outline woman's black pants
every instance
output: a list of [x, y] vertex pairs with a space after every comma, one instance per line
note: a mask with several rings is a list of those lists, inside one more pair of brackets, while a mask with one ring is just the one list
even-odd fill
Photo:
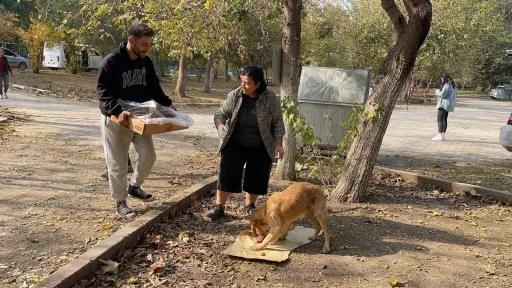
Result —
[[438, 125], [438, 132], [441, 133], [445, 133], [447, 129], [447, 123], [448, 113], [450, 113], [443, 108], [439, 108], [438, 111], [437, 119]]

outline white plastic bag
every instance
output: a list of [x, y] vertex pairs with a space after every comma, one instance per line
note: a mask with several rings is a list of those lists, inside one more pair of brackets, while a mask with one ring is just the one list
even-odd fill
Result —
[[183, 127], [189, 127], [194, 124], [194, 120], [188, 115], [184, 113], [177, 111], [170, 107], [163, 106], [159, 104], [153, 100], [141, 103], [133, 102], [132, 101], [118, 100], [118, 102], [121, 106], [123, 110], [131, 113], [133, 117], [139, 118], [148, 124], [172, 124]]

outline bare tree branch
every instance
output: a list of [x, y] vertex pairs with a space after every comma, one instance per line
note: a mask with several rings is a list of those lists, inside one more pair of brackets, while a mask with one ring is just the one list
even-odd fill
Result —
[[[404, 32], [406, 25], [407, 24], [404, 16], [400, 10], [399, 9], [394, 0], [381, 0], [381, 5], [390, 18], [393, 24], [398, 35], [399, 37]], [[408, 1], [403, 1], [406, 2]]]
[[[428, 33], [430, 29], [430, 24], [432, 16], [432, 12], [430, 0], [404, 0], [404, 4], [408, 12], [409, 18], [409, 25], [418, 31], [421, 31], [419, 39], [418, 38], [420, 47], [426, 38]], [[430, 19], [426, 22], [425, 19]], [[429, 23], [428, 25], [425, 23]]]

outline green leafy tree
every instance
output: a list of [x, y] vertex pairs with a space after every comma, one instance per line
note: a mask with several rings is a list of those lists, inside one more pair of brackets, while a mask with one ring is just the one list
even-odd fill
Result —
[[44, 22], [36, 17], [31, 17], [31, 23], [28, 29], [26, 30], [19, 29], [17, 33], [24, 43], [27, 48], [30, 59], [30, 66], [32, 69], [33, 73], [40, 73], [41, 64], [42, 60], [42, 53], [44, 42], [48, 41], [52, 43], [57, 43], [59, 40], [58, 34], [48, 25]]
[[[356, 202], [364, 201], [369, 180], [387, 127], [398, 96], [403, 94], [408, 84], [407, 80], [414, 66], [418, 52], [428, 35], [432, 19], [432, 3], [428, 0], [403, 0], [404, 8], [401, 10], [394, 0], [381, 0], [381, 7], [387, 13], [397, 35], [396, 43], [390, 50], [386, 59], [380, 70], [378, 77], [380, 80], [370, 98], [367, 102], [361, 115], [358, 128], [359, 134], [355, 138], [347, 154], [338, 183], [330, 196], [330, 200], [339, 202], [343, 201]], [[408, 14], [404, 15], [402, 11]]]
[[[27, 29], [30, 24], [30, 15], [36, 12], [36, 3], [32, 1], [7, 0], [6, 0], [0, 0], [0, 15], [2, 15], [2, 18], [0, 18], [0, 29], [4, 28], [9, 28], [9, 18], [3, 13], [11, 13], [17, 15], [18, 22], [13, 24], [18, 25], [18, 28]], [[16, 28], [10, 31], [16, 31]]]
[[448, 72], [460, 80], [472, 81], [478, 75], [485, 78], [489, 76], [483, 64], [489, 61], [498, 62], [505, 54], [498, 45], [503, 39], [505, 16], [504, 11], [500, 9], [500, 0], [483, 1], [475, 0], [433, 0], [432, 2], [434, 16], [432, 22], [432, 28], [418, 56], [418, 77], [433, 78], [438, 79], [443, 72]]
[[5, 41], [9, 41], [13, 40], [16, 36], [16, 25], [19, 21], [18, 19], [18, 15], [12, 12], [7, 11], [4, 6], [0, 4], [0, 15], [2, 15], [2, 17], [0, 17], [0, 39], [4, 40]]

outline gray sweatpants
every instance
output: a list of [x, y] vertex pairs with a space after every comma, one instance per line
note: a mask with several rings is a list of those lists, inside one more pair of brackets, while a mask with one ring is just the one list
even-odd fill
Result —
[[130, 180], [130, 185], [140, 187], [148, 176], [156, 160], [156, 155], [151, 135], [142, 136], [128, 128], [124, 127], [113, 121], [108, 117], [101, 115], [101, 129], [103, 144], [109, 175], [109, 186], [112, 198], [118, 201], [124, 201], [127, 197], [127, 181], [128, 159], [128, 154], [130, 143], [132, 143], [139, 156], [136, 162], [136, 166]]
[[[0, 94], [6, 93], [8, 91], [9, 85], [9, 73], [5, 73], [7, 74], [0, 74]], [[3, 87], [2, 86], [2, 82], [4, 83], [4, 87]], [[3, 82], [2, 80], [3, 78]], [[2, 91], [2, 87], [3, 89]]]

